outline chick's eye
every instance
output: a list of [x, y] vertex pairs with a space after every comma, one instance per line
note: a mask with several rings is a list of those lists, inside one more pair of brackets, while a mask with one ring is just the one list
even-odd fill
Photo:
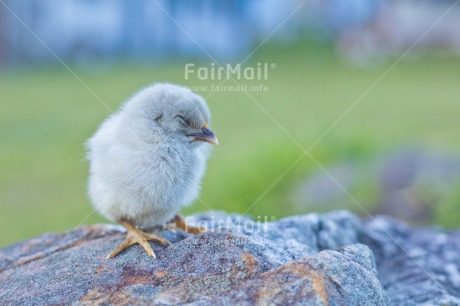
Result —
[[184, 127], [188, 127], [190, 125], [189, 121], [182, 116], [180, 115], [178, 115], [175, 117], [179, 124]]

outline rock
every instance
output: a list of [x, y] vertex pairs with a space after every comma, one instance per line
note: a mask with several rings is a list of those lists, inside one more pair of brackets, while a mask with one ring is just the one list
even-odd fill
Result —
[[223, 296], [219, 296], [212, 301], [214, 305], [227, 305], [231, 304], [244, 305], [251, 305], [258, 304], [267, 305], [271, 304], [284, 305], [296, 304], [301, 305], [360, 305], [364, 300], [366, 305], [386, 305], [387, 297], [376, 277], [375, 266], [372, 253], [365, 245], [355, 244], [335, 251], [323, 251], [314, 256], [305, 258], [285, 264], [274, 270], [259, 275]]
[[157, 259], [148, 258], [139, 246], [134, 246], [113, 259], [106, 261], [105, 256], [125, 238], [119, 227], [108, 225], [83, 226], [63, 234], [47, 234], [0, 250], [0, 304], [40, 305], [45, 304], [83, 304], [230, 305], [276, 304], [321, 305], [460, 305], [460, 231], [449, 232], [431, 228], [412, 228], [394, 219], [379, 216], [364, 222], [347, 211], [337, 211], [323, 215], [313, 214], [289, 217], [278, 221], [263, 223], [251, 220], [245, 216], [210, 213], [195, 216], [194, 222], [207, 224], [210, 231], [196, 236], [177, 230], [159, 231], [161, 235], [174, 243], [167, 247], [152, 243]]

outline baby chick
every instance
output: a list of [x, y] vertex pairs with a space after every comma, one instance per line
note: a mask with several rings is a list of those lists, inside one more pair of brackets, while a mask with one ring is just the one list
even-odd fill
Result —
[[168, 221], [173, 222], [175, 226], [193, 233], [198, 233], [205, 229], [187, 226], [178, 212], [182, 206], [192, 203], [198, 195], [211, 144], [217, 144], [218, 140], [209, 127], [211, 119], [209, 109], [202, 97], [183, 87], [171, 84], [155, 84], [141, 90], [123, 104], [119, 111], [104, 121], [96, 132], [87, 142], [90, 171], [88, 184], [89, 196], [94, 207], [105, 217], [124, 226], [128, 232], [124, 242], [106, 257], [111, 258], [136, 243], [140, 244], [150, 257], [156, 257], [148, 241], [155, 241], [166, 246], [170, 243], [156, 234], [146, 233], [140, 229], [164, 225]]

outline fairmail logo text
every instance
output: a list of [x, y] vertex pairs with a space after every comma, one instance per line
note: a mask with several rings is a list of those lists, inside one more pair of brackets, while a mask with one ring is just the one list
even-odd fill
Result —
[[240, 64], [235, 64], [217, 65], [211, 62], [210, 66], [198, 66], [193, 63], [187, 63], [184, 70], [185, 80], [189, 80], [189, 78], [194, 77], [200, 80], [240, 80], [254, 80], [259, 81], [264, 80], [268, 80], [269, 71], [276, 68], [276, 64], [262, 63], [258, 63], [254, 66], [248, 66], [244, 67]]

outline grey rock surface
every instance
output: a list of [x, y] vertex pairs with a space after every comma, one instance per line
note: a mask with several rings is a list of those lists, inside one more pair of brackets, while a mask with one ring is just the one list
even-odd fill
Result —
[[136, 304], [175, 305], [179, 304], [202, 305], [419, 305], [460, 305], [460, 231], [449, 232], [432, 228], [413, 228], [391, 218], [378, 216], [364, 222], [348, 211], [337, 211], [322, 215], [314, 214], [295, 216], [264, 224], [236, 214], [212, 213], [197, 215], [194, 221], [206, 223], [210, 231], [196, 236], [177, 230], [159, 231], [161, 235], [173, 243], [169, 248], [151, 243], [157, 255], [156, 261], [148, 257], [139, 246], [134, 246], [110, 261], [104, 257], [125, 238], [119, 227], [108, 225], [83, 226], [63, 234], [46, 234], [0, 250], [0, 304], [42, 305], [47, 304]]

